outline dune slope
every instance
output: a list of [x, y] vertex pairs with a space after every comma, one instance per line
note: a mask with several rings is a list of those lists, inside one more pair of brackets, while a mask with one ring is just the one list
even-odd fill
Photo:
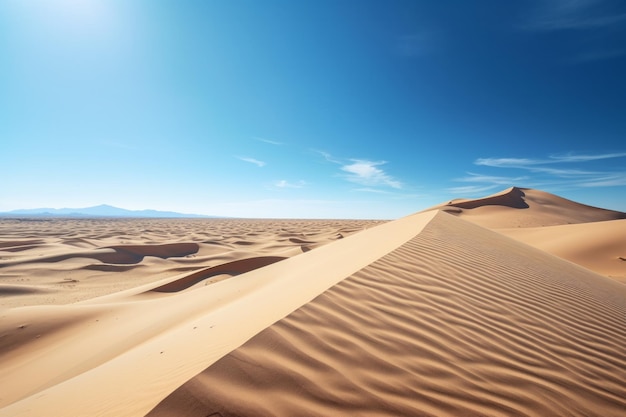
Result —
[[478, 199], [456, 200], [437, 206], [440, 209], [472, 222], [491, 229], [623, 283], [626, 283], [626, 213], [584, 205], [540, 190], [513, 187], [493, 195]]
[[504, 234], [517, 240], [565, 259], [626, 284], [626, 220], [614, 220], [610, 221], [528, 228], [497, 229], [498, 232]]
[[416, 237], [341, 282], [259, 334], [181, 386], [153, 409], [149, 416], [273, 416], [312, 415], [527, 416], [567, 415], [574, 416], [622, 416], [626, 405], [626, 287], [580, 267], [440, 211]]

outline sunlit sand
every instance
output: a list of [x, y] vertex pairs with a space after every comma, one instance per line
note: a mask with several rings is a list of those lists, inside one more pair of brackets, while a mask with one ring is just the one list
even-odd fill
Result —
[[425, 415], [434, 416], [515, 415], [538, 416], [558, 415], [621, 416], [626, 407], [626, 214], [575, 203], [538, 190], [513, 188], [478, 200], [455, 200], [395, 221], [265, 220], [1, 220], [0, 231], [0, 416], [166, 416]]

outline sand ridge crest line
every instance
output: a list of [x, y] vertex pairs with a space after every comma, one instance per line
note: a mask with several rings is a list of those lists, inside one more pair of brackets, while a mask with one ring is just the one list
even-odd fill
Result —
[[[0, 416], [39, 415], [51, 409], [63, 410], [64, 415], [106, 415], [117, 416], [144, 415], [164, 397], [187, 380], [270, 325], [279, 320], [342, 280], [402, 245], [419, 233], [438, 212], [433, 212], [409, 216], [368, 229], [316, 249], [210, 286], [146, 302], [141, 310], [137, 304], [137, 312], [149, 328], [151, 312], [165, 314], [164, 310], [181, 318], [188, 312], [186, 321], [176, 323], [141, 343], [94, 368], [49, 388], [17, 401], [0, 410]], [[124, 322], [108, 329], [113, 334], [124, 332]], [[211, 297], [218, 303], [211, 307]], [[81, 392], [80, 398], [76, 398], [75, 392]], [[119, 381], [121, 372], [126, 377]]]
[[622, 219], [626, 219], [626, 213], [586, 205], [536, 189], [512, 187], [497, 193], [486, 197], [475, 199], [460, 199], [452, 200], [423, 211], [438, 209], [462, 217], [469, 221], [488, 228], [532, 227], [547, 226], [574, 223], [583, 223]]

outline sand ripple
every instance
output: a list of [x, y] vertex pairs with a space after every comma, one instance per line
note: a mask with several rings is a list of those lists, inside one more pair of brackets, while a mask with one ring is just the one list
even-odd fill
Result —
[[626, 400], [626, 288], [617, 283], [441, 212], [419, 235], [400, 248], [348, 278], [247, 342], [178, 389], [153, 410], [151, 416], [204, 416], [213, 414], [225, 416], [361, 415], [500, 416], [624, 416]]

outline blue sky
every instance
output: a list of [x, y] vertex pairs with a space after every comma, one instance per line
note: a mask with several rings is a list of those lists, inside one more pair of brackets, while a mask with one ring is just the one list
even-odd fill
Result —
[[130, 209], [147, 208], [228, 216], [304, 218], [398, 218], [453, 198], [482, 197], [513, 185], [540, 189], [588, 204], [626, 211], [626, 3], [620, 0], [434, 1], [317, 1], [1, 0], [0, 11], [0, 211], [38, 207], [83, 207], [106, 203]]

